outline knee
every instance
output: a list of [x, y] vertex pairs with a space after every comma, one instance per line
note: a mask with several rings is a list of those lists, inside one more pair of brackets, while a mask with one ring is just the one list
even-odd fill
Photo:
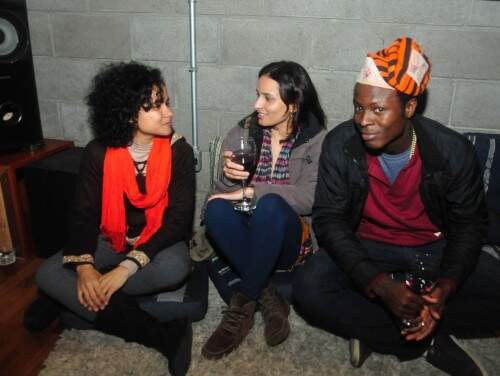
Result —
[[39, 267], [35, 275], [35, 282], [38, 287], [44, 292], [49, 293], [49, 291], [54, 284], [54, 281], [57, 279], [60, 272], [63, 268], [62, 261], [62, 256], [58, 253], [43, 262]]
[[286, 210], [290, 208], [289, 204], [278, 194], [271, 193], [263, 196], [259, 199], [257, 203], [257, 207], [254, 215], [263, 218], [267, 218], [271, 220], [275, 223], [281, 219], [285, 220], [287, 211]]
[[206, 223], [211, 223], [215, 221], [219, 221], [220, 219], [224, 219], [227, 215], [227, 209], [233, 210], [230, 202], [226, 200], [218, 198], [219, 199], [214, 199], [208, 202], [206, 207], [205, 214], [204, 218]]
[[145, 266], [143, 271], [131, 277], [124, 286], [124, 292], [133, 295], [137, 295], [176, 289], [184, 283], [189, 273], [190, 267], [190, 260], [187, 247], [184, 242], [179, 242], [171, 247], [160, 252], [149, 264]]
[[261, 197], [258, 201], [258, 206], [256, 207], [262, 207], [263, 210], [276, 210], [284, 207], [284, 205], [288, 205], [286, 201], [279, 195], [274, 193], [268, 193]]

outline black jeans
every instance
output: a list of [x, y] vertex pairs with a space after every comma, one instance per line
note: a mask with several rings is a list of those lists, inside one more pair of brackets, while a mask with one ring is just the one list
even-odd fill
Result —
[[[350, 279], [334, 262], [323, 249], [309, 258], [305, 264], [297, 269], [294, 276], [293, 293], [295, 309], [310, 323], [347, 339], [356, 338], [365, 343], [376, 352], [396, 355], [401, 359], [411, 359], [419, 356], [428, 348], [431, 338], [415, 343], [408, 343], [400, 334], [399, 319], [395, 318], [380, 300], [368, 298], [356, 288]], [[482, 251], [477, 267], [454, 297], [448, 301], [438, 330], [450, 334], [462, 335], [480, 332], [489, 333], [500, 328], [500, 260]], [[373, 242], [363, 242], [374, 261], [385, 271], [390, 272], [401, 271], [407, 268], [412, 252], [422, 250], [435, 250], [438, 258], [445, 243], [441, 241], [423, 247], [411, 248]]]

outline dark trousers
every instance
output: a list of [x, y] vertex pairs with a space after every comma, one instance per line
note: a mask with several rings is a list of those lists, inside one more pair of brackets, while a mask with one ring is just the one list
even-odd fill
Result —
[[[407, 342], [400, 334], [399, 319], [395, 318], [380, 300], [368, 298], [354, 286], [350, 279], [334, 262], [323, 249], [308, 259], [306, 263], [295, 270], [293, 289], [295, 309], [310, 323], [347, 339], [356, 338], [365, 343], [376, 352], [392, 354], [402, 359], [411, 359], [419, 356], [428, 348], [431, 338], [418, 342]], [[500, 328], [500, 260], [482, 251], [476, 269], [454, 296], [447, 302], [442, 319], [437, 330], [445, 333], [460, 335], [475, 333], [489, 333]], [[413, 252], [430, 250], [435, 251], [438, 260], [444, 240], [430, 245], [414, 248], [401, 247], [373, 242], [363, 242], [373, 260], [385, 271], [390, 272], [402, 271], [408, 267]]]
[[277, 269], [288, 269], [294, 264], [299, 254], [302, 229], [299, 217], [286, 201], [277, 194], [266, 194], [257, 201], [257, 206], [252, 215], [242, 214], [235, 211], [231, 202], [221, 199], [214, 199], [207, 204], [205, 216], [205, 222], [208, 234], [215, 243], [217, 252], [223, 256], [241, 278], [240, 288], [241, 292], [251, 299], [256, 300], [260, 294], [261, 290], [266, 287], [273, 272]]

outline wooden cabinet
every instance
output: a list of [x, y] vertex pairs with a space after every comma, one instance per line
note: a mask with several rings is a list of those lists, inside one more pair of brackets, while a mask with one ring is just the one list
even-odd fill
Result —
[[18, 256], [25, 257], [29, 257], [33, 255], [34, 251], [33, 242], [29, 228], [29, 208], [28, 208], [22, 175], [22, 168], [35, 161], [42, 159], [73, 146], [73, 142], [69, 141], [46, 139], [42, 147], [33, 151], [29, 150], [25, 150], [0, 154], [0, 245], [12, 246], [16, 249]]

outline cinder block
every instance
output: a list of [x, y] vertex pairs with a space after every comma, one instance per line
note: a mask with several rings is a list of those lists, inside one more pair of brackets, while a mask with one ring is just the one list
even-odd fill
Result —
[[42, 131], [45, 138], [54, 138], [59, 139], [63, 138], [63, 131], [61, 126], [59, 120], [58, 110], [56, 101], [50, 101], [40, 100], [39, 103], [40, 114], [42, 126]]
[[334, 70], [359, 71], [363, 63], [367, 52], [379, 49], [383, 47], [383, 41], [381, 37], [377, 35], [375, 27], [367, 24], [361, 25], [357, 22], [324, 22], [318, 25], [317, 32], [313, 35], [312, 60], [313, 67], [330, 69]]
[[87, 107], [82, 103], [64, 103], [60, 103], [61, 118], [63, 129], [65, 139], [72, 140], [79, 146], [84, 146], [93, 138], [90, 126], [88, 122], [88, 114]]
[[456, 88], [455, 98], [452, 109], [452, 126], [473, 129], [479, 128], [483, 129], [500, 130], [500, 82], [463, 82], [457, 83]]
[[[197, 195], [200, 199], [201, 203], [203, 203], [207, 192], [210, 190], [210, 157], [208, 152], [202, 152], [202, 170], [196, 174], [196, 181], [197, 187], [196, 189]], [[199, 192], [201, 194], [198, 196]]]
[[[196, 10], [197, 14], [207, 14], [230, 15], [265, 15], [267, 11], [267, 6], [268, 0], [211, 0], [207, 1], [196, 1]], [[188, 13], [189, 9], [188, 2], [178, 2], [177, 11]]]
[[155, 12], [161, 0], [88, 0], [89, 6], [89, 11], [113, 11], [136, 12]]
[[28, 17], [30, 33], [30, 37], [33, 55], [44, 55], [48, 56], [52, 55], [52, 48], [50, 36], [49, 21], [49, 15], [44, 13], [34, 12], [29, 12]]
[[[327, 129], [330, 130], [331, 130], [340, 124], [347, 120], [350, 120], [347, 118], [342, 118], [344, 119], [337, 118], [332, 114], [327, 114], [328, 121], [327, 124]], [[350, 117], [352, 118], [352, 113]]]
[[415, 36], [422, 46], [424, 51], [431, 60], [433, 64], [433, 75], [441, 77], [495, 80], [500, 79], [500, 31], [478, 30], [439, 30], [427, 29], [421, 27], [415, 30]]
[[83, 11], [87, 9], [86, 2], [81, 0], [27, 0], [27, 10], [46, 10], [69, 11]]
[[127, 16], [115, 15], [112, 16], [106, 15], [58, 14], [51, 15], [56, 56], [92, 58], [130, 59], [130, 47], [129, 22]]
[[471, 18], [469, 25], [488, 26], [493, 26], [500, 27], [500, 2], [484, 1], [474, 1]]
[[353, 105], [352, 103], [354, 86], [357, 78], [357, 74], [345, 72], [345, 73], [334, 73], [315, 73], [311, 74], [311, 78], [317, 89], [323, 109], [327, 114], [331, 114], [335, 119], [342, 119], [342, 121], [352, 118], [353, 112]]
[[57, 99], [69, 101], [82, 101], [87, 92], [91, 80], [96, 72], [98, 63], [88, 60], [59, 59], [46, 57], [34, 57], [34, 63], [35, 73], [38, 96], [41, 100]]
[[[177, 14], [181, 15], [185, 15], [189, 14], [189, 6], [188, 1], [170, 0], [157, 0], [157, 4], [155, 7], [155, 14], [163, 14], [172, 16]], [[199, 7], [198, 5], [196, 8], [196, 13], [201, 14], [198, 9]], [[197, 5], [201, 2], [197, 1]]]
[[409, 0], [363, 0], [363, 4], [362, 9], [363, 19], [369, 22], [381, 22], [411, 24], [462, 25], [463, 25], [467, 18], [470, 5], [470, 0], [421, 0], [417, 1]]
[[[187, 17], [165, 17], [141, 15], [132, 17], [132, 55], [134, 59], [178, 61], [189, 61], [190, 44], [189, 43], [189, 21]], [[216, 62], [218, 54], [218, 27], [216, 19], [205, 17], [197, 17], [197, 62]]]
[[[208, 152], [209, 148], [209, 141], [214, 137], [218, 135], [218, 126], [217, 121], [218, 117], [217, 112], [208, 110], [198, 110], [198, 147], [201, 151]], [[183, 134], [192, 146], [192, 121], [190, 108], [185, 108], [175, 110], [175, 118], [174, 122], [176, 130]]]
[[359, 19], [361, 16], [361, 0], [338, 0], [334, 1], [328, 0], [316, 0], [312, 1], [296, 0], [275, 0], [271, 1], [264, 1], [265, 7], [268, 8], [271, 15], [282, 16], [309, 17], [314, 17], [340, 19]]
[[260, 67], [272, 61], [281, 60], [293, 60], [307, 66], [310, 59], [310, 52], [312, 29], [312, 23], [307, 20], [289, 18], [285, 20], [276, 18], [272, 20], [240, 19], [228, 19], [223, 21], [223, 27], [222, 58], [223, 64]]
[[431, 78], [427, 92], [427, 103], [424, 114], [422, 115], [440, 122], [443, 124], [448, 124], [450, 118], [451, 102], [453, 94], [453, 82], [447, 79]]
[[[244, 112], [252, 109], [255, 96], [255, 87], [257, 80], [257, 75], [254, 69], [245, 68], [200, 66], [197, 74], [198, 82], [198, 109], [220, 110]], [[177, 94], [179, 106], [189, 108], [191, 101], [190, 76], [188, 71], [183, 68], [178, 70], [177, 75]]]
[[253, 106], [249, 107], [247, 112], [219, 112], [219, 136], [225, 137], [229, 131], [231, 129], [237, 125], [239, 121], [245, 117], [253, 112]]

